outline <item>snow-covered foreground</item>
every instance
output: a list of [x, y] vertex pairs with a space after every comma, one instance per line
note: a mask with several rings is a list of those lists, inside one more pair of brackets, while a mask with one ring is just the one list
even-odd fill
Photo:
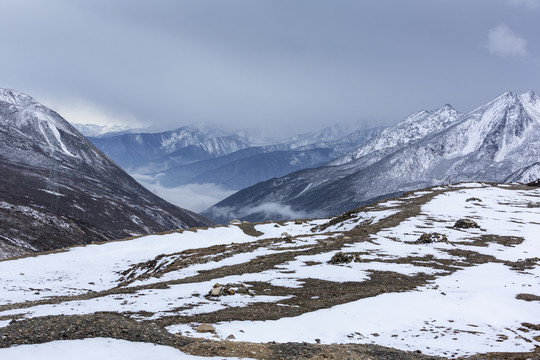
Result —
[[97, 359], [118, 360], [146, 360], [150, 359], [157, 360], [199, 360], [218, 359], [220, 360], [235, 359], [239, 358], [210, 357], [192, 356], [171, 347], [151, 344], [147, 343], [131, 342], [123, 340], [100, 338], [94, 338], [92, 339], [55, 341], [47, 343], [31, 345], [24, 345], [8, 348], [0, 349], [0, 356], [2, 359], [19, 360], [34, 360], [37, 356], [41, 360], [71, 360], [75, 358], [78, 360], [93, 360]]
[[[337, 218], [282, 223], [244, 224], [159, 235], [70, 249], [64, 252], [0, 262], [0, 335], [11, 319], [30, 318], [51, 315], [78, 315], [115, 311], [133, 319], [156, 321], [171, 332], [187, 336], [220, 339], [233, 335], [236, 341], [269, 342], [372, 343], [405, 350], [420, 350], [425, 354], [455, 356], [489, 352], [527, 352], [539, 344], [540, 304], [540, 189], [479, 184], [462, 184], [415, 192], [394, 200], [388, 200]], [[194, 328], [202, 322], [213, 323], [217, 333], [197, 333]], [[443, 242], [418, 242], [421, 234], [438, 233]], [[455, 228], [458, 219], [473, 220], [480, 228]], [[215, 296], [207, 295], [217, 284], [231, 284]]]

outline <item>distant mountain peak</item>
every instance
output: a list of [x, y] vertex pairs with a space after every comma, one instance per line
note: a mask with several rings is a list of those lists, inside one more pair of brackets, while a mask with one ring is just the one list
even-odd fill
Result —
[[509, 92], [504, 93], [486, 104], [466, 114], [461, 114], [447, 104], [435, 111], [420, 111], [394, 126], [385, 130], [357, 150], [322, 167], [291, 174], [246, 188], [217, 204], [206, 213], [213, 214], [222, 209], [233, 212], [248, 206], [254, 208], [268, 201], [298, 211], [311, 213], [323, 211], [328, 214], [334, 214], [383, 197], [422, 187], [466, 181], [504, 182], [509, 181], [529, 181], [540, 176], [540, 103], [537, 95], [532, 91], [519, 95]]

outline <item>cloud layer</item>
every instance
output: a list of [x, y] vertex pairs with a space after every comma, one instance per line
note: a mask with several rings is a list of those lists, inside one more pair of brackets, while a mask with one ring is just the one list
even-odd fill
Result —
[[212, 183], [202, 184], [189, 184], [173, 188], [168, 188], [161, 185], [152, 177], [143, 175], [133, 175], [138, 181], [149, 190], [155, 194], [173, 204], [186, 209], [199, 213], [236, 192], [236, 191], [225, 189], [218, 185]]
[[[342, 0], [293, 1], [199, 0], [193, 1], [161, 0], [157, 2], [125, 0], [90, 1], [56, 0], [52, 1], [32, 0], [1, 1], [0, 30], [3, 34], [0, 61], [0, 87], [12, 88], [50, 101], [71, 121], [84, 122], [93, 119], [124, 124], [134, 119], [159, 130], [168, 130], [204, 120], [222, 127], [243, 128], [260, 126], [290, 133], [320, 129], [331, 123], [366, 120], [375, 125], [382, 121], [394, 123], [421, 109], [435, 109], [448, 102], [464, 112], [506, 91], [526, 92], [540, 83], [538, 67], [534, 61], [519, 65], [486, 60], [486, 51], [477, 51], [487, 44], [485, 35], [493, 26], [504, 22], [508, 27], [497, 27], [491, 32], [488, 49], [498, 56], [519, 58], [525, 54], [537, 59], [540, 50], [533, 40], [540, 32], [536, 0], [454, 0], [450, 1], [400, 0], [372, 1]], [[72, 98], [81, 99], [81, 104], [67, 104]]]

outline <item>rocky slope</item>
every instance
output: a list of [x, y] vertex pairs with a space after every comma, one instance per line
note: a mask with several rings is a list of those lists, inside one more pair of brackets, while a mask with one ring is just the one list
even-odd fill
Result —
[[27, 252], [49, 250], [71, 245], [114, 239], [172, 229], [206, 225], [211, 222], [205, 218], [167, 203], [145, 189], [102, 153], [56, 113], [37, 102], [29, 96], [15, 91], [2, 89], [0, 93], [0, 191], [0, 258]]
[[[538, 161], [540, 157], [540, 99], [534, 92], [519, 95], [506, 93], [487, 104], [467, 114], [460, 114], [448, 105], [434, 112], [422, 112], [415, 114], [396, 126], [385, 131], [357, 150], [322, 167], [301, 171], [254, 185], [235, 194], [203, 213], [220, 223], [238, 217], [249, 220], [286, 218], [291, 212], [283, 214], [278, 211], [257, 211], [272, 203], [272, 209], [287, 208], [296, 213], [320, 215], [336, 214], [382, 197], [413, 189], [459, 181], [528, 181], [540, 176]], [[246, 212], [247, 208], [256, 210]]]
[[537, 285], [540, 274], [540, 247], [536, 235], [540, 230], [540, 188], [505, 184], [466, 183], [425, 189], [363, 207], [333, 218], [252, 224], [236, 222], [227, 226], [183, 231], [74, 248], [43, 255], [0, 261], [3, 280], [0, 286], [0, 356], [15, 355], [24, 348], [12, 347], [19, 344], [37, 344], [60, 340], [55, 346], [71, 346], [67, 340], [97, 338], [110, 339], [105, 345], [88, 341], [88, 346], [112, 346], [112, 339], [144, 342], [175, 347], [190, 355], [266, 359], [515, 359], [537, 359], [540, 355], [540, 293]]

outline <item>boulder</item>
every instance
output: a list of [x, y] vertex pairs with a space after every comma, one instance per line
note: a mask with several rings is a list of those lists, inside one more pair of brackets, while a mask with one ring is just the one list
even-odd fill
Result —
[[215, 334], [216, 332], [216, 331], [215, 327], [209, 324], [205, 323], [201, 324], [195, 330], [199, 333], [211, 333]]
[[446, 235], [434, 232], [435, 233], [423, 233], [415, 243], [420, 244], [428, 244], [436, 242], [447, 242], [448, 240]]
[[480, 228], [480, 227], [475, 221], [468, 219], [461, 219], [457, 220], [453, 227], [456, 228], [468, 229], [469, 228]]

